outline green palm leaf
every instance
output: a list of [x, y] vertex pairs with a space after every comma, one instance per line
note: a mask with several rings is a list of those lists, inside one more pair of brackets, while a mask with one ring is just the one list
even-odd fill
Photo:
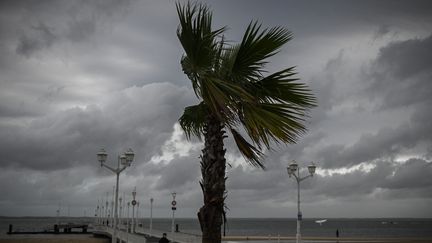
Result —
[[192, 135], [193, 135], [201, 139], [201, 135], [203, 134], [205, 123], [206, 125], [206, 120], [209, 114], [209, 111], [206, 105], [202, 102], [200, 104], [186, 107], [183, 114], [179, 119], [179, 123], [182, 128], [185, 132], [186, 135], [188, 139], [190, 139]]
[[191, 79], [195, 93], [199, 96], [200, 94], [200, 77], [210, 72], [214, 69], [215, 58], [218, 56], [220, 44], [217, 37], [223, 33], [225, 29], [224, 27], [216, 30], [212, 30], [212, 14], [205, 5], [188, 3], [186, 6], [181, 6], [178, 2], [176, 6], [180, 22], [180, 24], [177, 30], [177, 36], [185, 52], [185, 56], [182, 58], [181, 62], [183, 70], [187, 76]]
[[276, 54], [282, 45], [289, 41], [292, 37], [291, 32], [281, 27], [276, 27], [260, 31], [261, 26], [256, 22], [251, 22], [248, 26], [244, 35], [242, 41], [239, 45], [234, 46], [230, 53], [232, 53], [231, 58], [234, 60], [227, 63], [231, 65], [231, 78], [236, 81], [254, 81], [261, 77], [263, 72], [265, 72], [264, 67], [267, 63], [266, 59]]
[[261, 161], [262, 158], [264, 154], [261, 152], [259, 148], [257, 148], [251, 144], [236, 130], [232, 128], [231, 127], [230, 131], [239, 150], [246, 160], [248, 162], [252, 165], [264, 169], [265, 167]]
[[245, 103], [243, 106], [243, 112], [241, 121], [252, 141], [259, 147], [264, 144], [269, 149], [271, 141], [278, 143], [282, 142], [285, 143], [295, 143], [298, 137], [303, 134], [306, 130], [305, 126], [303, 125], [304, 119], [304, 112], [297, 107], [289, 104], [275, 104], [269, 103], [249, 104]]
[[310, 91], [305, 84], [297, 82], [299, 78], [291, 78], [296, 74], [294, 71], [294, 66], [275, 73], [263, 78], [257, 82], [251, 83], [245, 85], [247, 90], [262, 101], [272, 103], [272, 102], [287, 103], [297, 106], [299, 110], [304, 110], [316, 106], [316, 100], [314, 96], [310, 92]]

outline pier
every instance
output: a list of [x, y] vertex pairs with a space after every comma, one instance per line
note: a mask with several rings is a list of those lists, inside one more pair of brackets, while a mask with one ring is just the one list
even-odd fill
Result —
[[74, 224], [70, 223], [68, 224], [64, 224], [54, 225], [54, 231], [55, 233], [59, 233], [62, 229], [64, 233], [71, 233], [73, 232], [72, 229], [81, 229], [82, 234], [83, 233], [87, 233], [88, 225], [86, 224]]
[[[55, 234], [66, 233], [72, 234], [70, 233], [79, 234], [87, 234], [88, 232], [89, 225], [87, 224], [81, 224], [67, 223], [65, 224], [55, 224], [52, 229], [47, 229], [40, 231], [14, 231], [13, 229], [13, 225], [9, 223], [9, 228], [7, 234], [47, 234], [51, 233]], [[73, 231], [73, 229], [79, 229], [82, 231]]]

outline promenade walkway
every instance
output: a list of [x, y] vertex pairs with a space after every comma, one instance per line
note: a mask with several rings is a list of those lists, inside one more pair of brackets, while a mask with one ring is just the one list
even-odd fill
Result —
[[[125, 229], [118, 230], [118, 238], [125, 243], [135, 243], [158, 242], [156, 241], [148, 241], [149, 235], [155, 239], [161, 238], [164, 232], [168, 234], [168, 238], [171, 242], [184, 243], [197, 243], [201, 242], [201, 236], [197, 235], [179, 232], [174, 233], [153, 229], [151, 233], [147, 228], [136, 227], [136, 233], [127, 233]], [[353, 238], [345, 237], [341, 238], [329, 237], [302, 237], [304, 243], [318, 242], [319, 243], [428, 243], [432, 242], [432, 239], [428, 238]], [[295, 237], [279, 236], [227, 236], [223, 237], [223, 241], [242, 241], [246, 242], [261, 241], [282, 242], [295, 242]], [[108, 237], [111, 237], [114, 228], [103, 226], [94, 226], [94, 234], [104, 235]]]
[[[143, 243], [147, 242], [146, 236], [149, 236], [157, 238], [161, 238], [164, 232], [168, 234], [168, 238], [171, 242], [186, 243], [197, 243], [201, 242], [201, 235], [196, 235], [178, 232], [171, 234], [171, 232], [162, 231], [154, 229], [150, 232], [150, 229], [145, 228], [137, 227], [134, 233], [128, 233], [123, 228], [118, 231], [118, 237], [121, 241], [129, 243]], [[114, 230], [110, 227], [98, 225], [94, 227], [94, 234], [104, 235], [108, 237], [112, 236]]]

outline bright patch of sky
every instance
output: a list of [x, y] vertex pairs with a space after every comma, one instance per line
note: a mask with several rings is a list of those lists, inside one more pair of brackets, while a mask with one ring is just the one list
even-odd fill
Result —
[[161, 149], [161, 154], [155, 155], [151, 158], [150, 162], [157, 164], [159, 163], [168, 164], [176, 157], [184, 157], [189, 156], [191, 151], [200, 148], [202, 145], [202, 143], [194, 143], [186, 140], [184, 133], [179, 124], [175, 123], [171, 137], [165, 142]]
[[331, 176], [332, 176], [336, 174], [342, 175], [352, 173], [356, 171], [360, 171], [366, 173], [370, 172], [370, 171], [376, 167], [376, 164], [368, 162], [364, 162], [350, 167], [343, 167], [335, 169], [322, 169], [318, 167], [317, 166], [316, 173], [317, 174], [324, 177]]

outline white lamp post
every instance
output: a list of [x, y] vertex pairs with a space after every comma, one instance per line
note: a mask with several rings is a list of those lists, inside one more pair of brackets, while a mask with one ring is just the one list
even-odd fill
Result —
[[130, 202], [127, 202], [127, 232], [130, 232], [130, 213], [129, 215], [130, 209]]
[[105, 217], [104, 212], [104, 207], [102, 202], [101, 213], [101, 224], [104, 225], [104, 215]]
[[150, 236], [152, 233], [152, 211], [153, 203], [154, 199], [152, 197], [150, 200]]
[[140, 221], [139, 218], [140, 220], [139, 209], [140, 204], [138, 200], [137, 202], [137, 208], [136, 219], [138, 227], [140, 226]]
[[118, 214], [118, 199], [119, 181], [119, 177], [120, 173], [130, 166], [134, 158], [135, 153], [131, 150], [133, 149], [128, 149], [125, 153], [119, 156], [118, 157], [118, 161], [117, 168], [114, 168], [109, 166], [105, 164], [108, 155], [104, 149], [101, 149], [97, 154], [97, 158], [100, 163], [101, 167], [104, 167], [116, 174], [116, 187], [115, 193], [114, 224], [114, 230], [112, 238], [112, 243], [116, 243], [117, 242]]
[[114, 200], [115, 192], [115, 186], [113, 186], [113, 191], [111, 203], [111, 210], [110, 208], [111, 216], [110, 218], [111, 226], [114, 227], [114, 217], [115, 217], [113, 213], [114, 212], [113, 208], [114, 206], [114, 202], [115, 198]]
[[126, 199], [125, 192], [123, 192], [123, 198], [122, 196], [123, 200], [122, 198], [123, 203], [121, 207], [122, 207], [122, 218], [121, 222], [123, 226], [125, 225], [126, 211]]
[[98, 198], [97, 211], [96, 224], [99, 224], [100, 220], [100, 203]]
[[107, 227], [108, 225], [108, 213], [109, 215], [108, 204], [109, 204], [108, 201], [108, 196], [109, 192], [106, 192], [106, 201], [105, 208], [105, 212], [104, 225], [106, 222]]
[[101, 201], [99, 203], [99, 224], [102, 224], [103, 207], [103, 199], [101, 199]]
[[111, 202], [110, 217], [110, 223], [111, 227], [114, 227], [114, 221], [113, 223], [114, 219], [113, 206], [114, 202], [112, 200]]
[[300, 243], [301, 241], [301, 226], [302, 214], [300, 210], [300, 182], [306, 179], [306, 178], [313, 177], [316, 167], [312, 162], [308, 167], [309, 175], [302, 177], [300, 177], [300, 169], [298, 168], [298, 164], [293, 160], [291, 164], [287, 167], [287, 170], [289, 177], [294, 176], [295, 179], [297, 183], [297, 189], [298, 193], [297, 198], [297, 207], [298, 211], [297, 218], [297, 226], [296, 243]]
[[119, 209], [120, 207], [119, 214], [119, 218], [120, 228], [122, 228], [122, 220], [123, 216], [122, 211], [123, 208], [122, 203], [122, 197], [120, 197], [119, 200]]
[[94, 223], [97, 224], [98, 222], [98, 204], [95, 209], [94, 218]]
[[135, 199], [136, 197], [136, 187], [135, 187], [133, 192], [132, 193], [133, 199], [131, 205], [132, 203], [132, 232], [135, 233], [136, 218], [135, 217], [135, 206], [137, 202]]
[[175, 217], [176, 203], [175, 199], [176, 195], [176, 192], [173, 192], [172, 195], [173, 198], [172, 203], [172, 219], [171, 232], [172, 237], [174, 232]]
[[108, 227], [108, 217], [109, 213], [108, 208], [108, 203], [109, 205], [108, 201], [106, 201], [105, 210], [105, 222]]

